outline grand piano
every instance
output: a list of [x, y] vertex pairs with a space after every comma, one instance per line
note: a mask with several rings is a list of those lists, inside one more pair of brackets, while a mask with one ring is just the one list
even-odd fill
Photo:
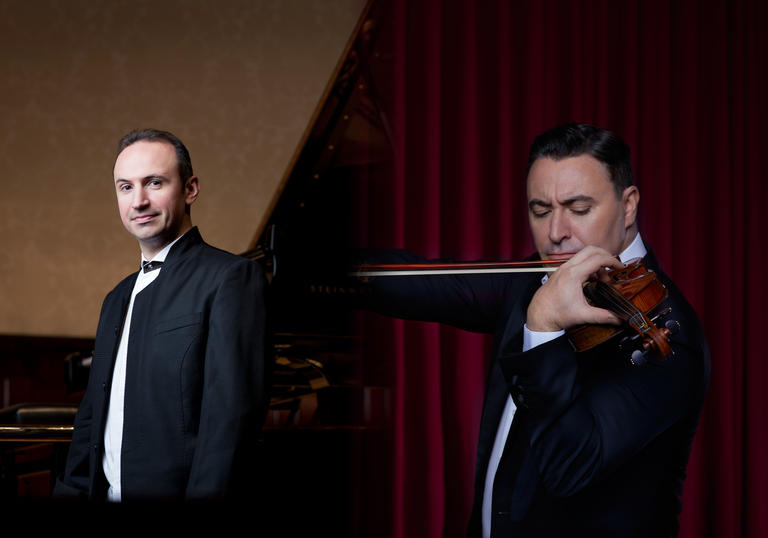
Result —
[[[271, 496], [290, 511], [301, 513], [302, 528], [344, 536], [385, 536], [389, 534], [390, 373], [388, 364], [365, 360], [365, 343], [361, 338], [362, 315], [350, 308], [349, 298], [360, 292], [345, 276], [347, 247], [365, 244], [364, 205], [368, 180], [386, 175], [392, 162], [392, 147], [384, 96], [390, 95], [385, 30], [379, 4], [371, 0], [365, 8], [274, 197], [268, 212], [259, 218], [250, 248], [240, 254], [263, 265], [269, 281], [269, 306], [274, 346], [274, 365], [272, 399], [263, 433], [264, 480]], [[87, 379], [92, 341], [59, 339], [42, 344], [31, 339], [0, 341], [8, 355], [28, 356], [41, 346], [41, 364], [59, 364], [62, 385], [66, 386], [67, 398], [9, 406], [0, 413], [0, 500], [47, 494], [56, 473], [61, 472], [71, 432], [71, 423]], [[52, 373], [33, 372], [33, 376], [50, 379]]]
[[365, 342], [361, 339], [363, 314], [350, 309], [350, 298], [361, 291], [346, 276], [349, 247], [365, 244], [364, 203], [370, 178], [386, 176], [392, 163], [392, 147], [383, 95], [388, 95], [388, 59], [379, 11], [375, 3], [368, 4], [325, 92], [269, 211], [264, 217], [249, 249], [242, 254], [265, 265], [270, 284], [269, 312], [273, 319], [276, 357], [272, 403], [264, 432], [266, 461], [280, 463], [270, 468], [274, 474], [269, 480], [279, 498], [291, 499], [302, 511], [312, 505], [309, 528], [329, 531], [341, 536], [389, 536], [390, 416], [389, 365], [382, 361], [366, 360]]

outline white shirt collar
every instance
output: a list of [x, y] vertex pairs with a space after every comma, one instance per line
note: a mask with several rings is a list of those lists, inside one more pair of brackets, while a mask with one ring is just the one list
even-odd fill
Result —
[[647, 251], [641, 238], [640, 233], [638, 233], [635, 238], [632, 242], [625, 250], [620, 253], [619, 257], [622, 262], [625, 263], [630, 260], [636, 258], [641, 258], [646, 257]]
[[180, 239], [186, 234], [182, 234], [182, 235], [178, 237], [173, 241], [167, 245], [160, 251], [150, 260], [147, 260], [143, 253], [141, 253], [141, 262], [148, 261], [155, 261], [164, 262], [172, 246]]

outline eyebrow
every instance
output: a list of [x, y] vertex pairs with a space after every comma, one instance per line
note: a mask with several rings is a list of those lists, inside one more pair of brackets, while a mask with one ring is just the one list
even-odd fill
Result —
[[[582, 202], [593, 203], [596, 201], [593, 197], [585, 195], [576, 195], [563, 201], [560, 205], [569, 206], [578, 202]], [[533, 199], [529, 202], [528, 206], [531, 210], [535, 207], [551, 208], [552, 204], [539, 199]]]
[[[160, 174], [151, 174], [142, 178], [142, 181], [146, 181], [154, 179], [161, 179], [165, 180], [169, 179]], [[119, 178], [115, 180], [115, 183], [125, 182], [129, 183], [132, 182], [128, 179], [123, 178]]]

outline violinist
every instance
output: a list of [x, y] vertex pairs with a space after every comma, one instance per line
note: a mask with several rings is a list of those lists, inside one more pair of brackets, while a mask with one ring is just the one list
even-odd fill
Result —
[[[494, 343], [478, 442], [474, 504], [468, 528], [469, 537], [562, 537], [579, 536], [664, 537], [677, 535], [683, 480], [709, 377], [709, 352], [700, 322], [691, 306], [664, 273], [638, 232], [637, 217], [640, 194], [634, 183], [628, 146], [612, 132], [586, 124], [566, 124], [549, 130], [536, 137], [530, 149], [527, 176], [527, 210], [537, 259], [563, 261], [550, 276], [493, 274], [371, 278], [366, 308], [397, 317], [442, 322], [464, 329], [494, 334]], [[587, 281], [604, 278], [607, 270], [621, 270], [627, 261], [640, 257], [669, 291], [660, 308], [669, 309], [680, 330], [668, 337], [672, 354], [665, 358], [652, 349], [646, 350], [642, 361], [633, 363], [614, 338], [587, 351], [575, 351], [565, 331], [584, 324], [621, 324], [613, 312], [589, 304], [582, 289]], [[428, 262], [404, 251], [365, 252], [365, 263], [423, 263]]]

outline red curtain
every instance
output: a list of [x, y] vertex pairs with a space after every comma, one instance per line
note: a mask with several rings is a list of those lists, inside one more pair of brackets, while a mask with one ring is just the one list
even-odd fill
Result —
[[[707, 400], [689, 464], [681, 518], [681, 537], [768, 536], [768, 464], [764, 455], [767, 451], [768, 369], [760, 336], [768, 294], [759, 270], [768, 264], [768, 251], [758, 216], [764, 214], [768, 193], [762, 160], [766, 142], [768, 81], [768, 10], [763, 0], [713, 1], [489, 1], [391, 0], [386, 6], [392, 76], [386, 96], [395, 146], [394, 170], [388, 179], [370, 187], [368, 244], [377, 247], [403, 247], [424, 256], [463, 259], [518, 259], [533, 251], [527, 224], [524, 187], [527, 150], [536, 133], [565, 121], [590, 122], [616, 131], [629, 143], [641, 196], [639, 228], [668, 273], [695, 307], [706, 329], [712, 353], [712, 375]], [[383, 360], [393, 361], [394, 392], [393, 535], [418, 537], [463, 536], [471, 503], [476, 443], [489, 350], [487, 338], [434, 324], [390, 320], [371, 315], [367, 325]]]

